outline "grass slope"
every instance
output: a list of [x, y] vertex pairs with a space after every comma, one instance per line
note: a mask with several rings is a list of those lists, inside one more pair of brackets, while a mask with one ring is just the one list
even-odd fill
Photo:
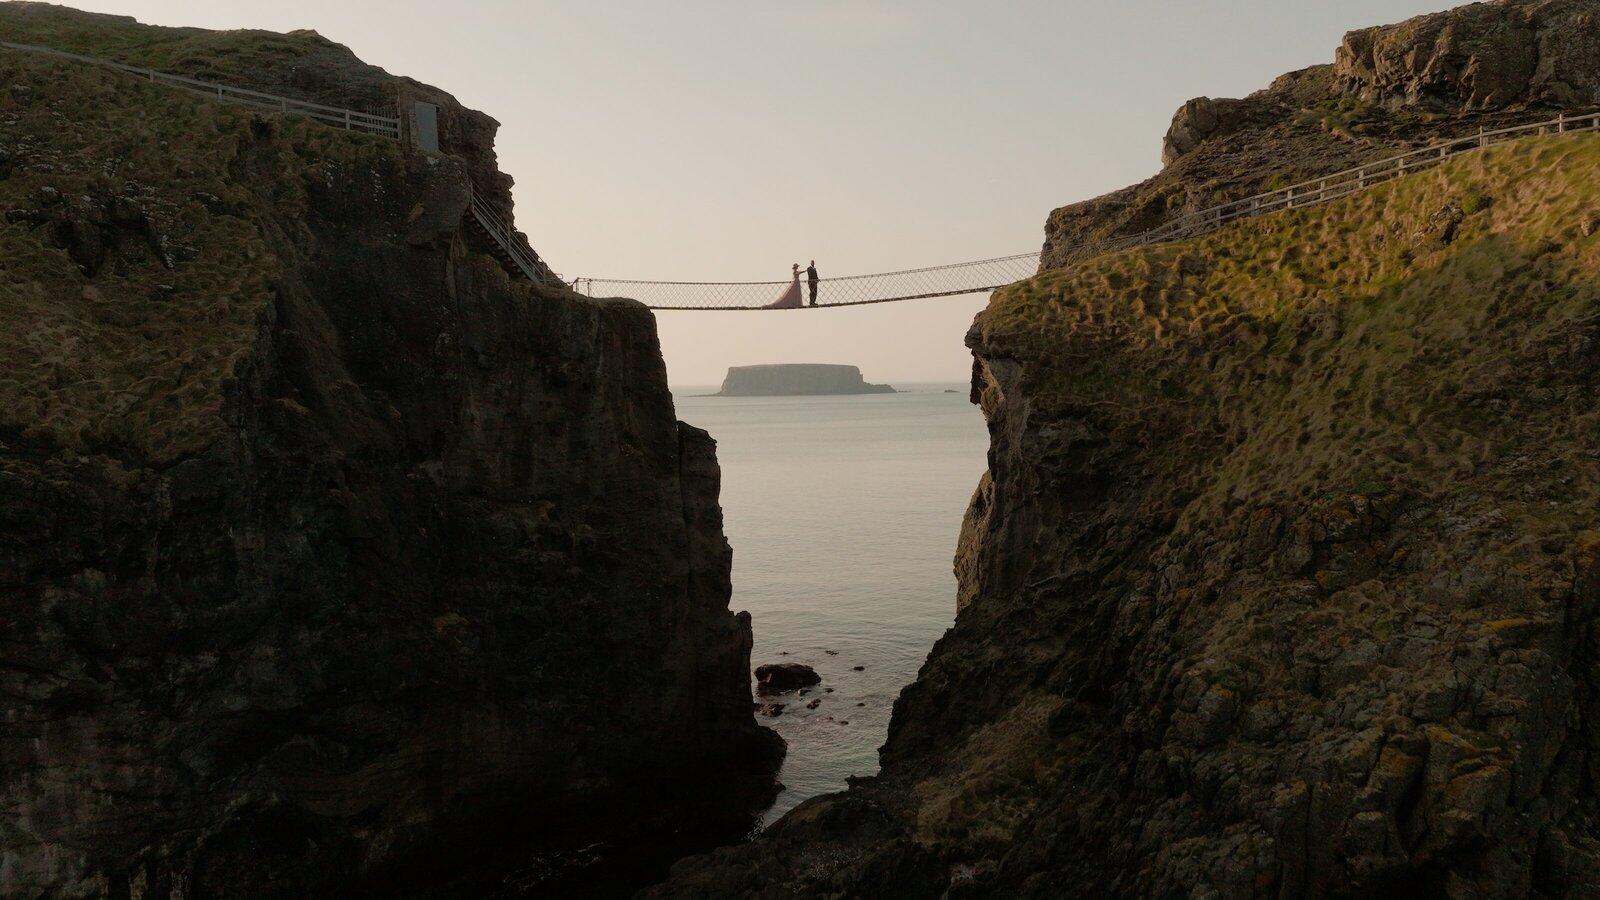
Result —
[[[309, 188], [328, 168], [396, 157], [395, 142], [333, 130], [294, 118], [267, 117], [84, 64], [28, 54], [0, 52], [0, 149], [10, 156], [10, 173], [0, 184], [0, 308], [0, 427], [81, 451], [127, 449], [159, 462], [202, 449], [224, 430], [223, 404], [238, 367], [248, 360], [271, 307], [277, 282], [286, 275], [272, 249], [274, 240], [294, 240]], [[119, 264], [114, 258], [91, 278], [71, 259], [59, 234], [76, 226], [139, 251]], [[157, 252], [162, 241], [177, 258], [169, 271]], [[263, 140], [259, 127], [270, 127], [272, 140]]]
[[[1592, 363], [1600, 349], [1586, 343], [1600, 319], [1600, 136], [1535, 138], [1469, 155], [1441, 168], [1323, 207], [1254, 219], [1194, 241], [1108, 256], [1021, 283], [1000, 294], [980, 320], [992, 348], [1032, 362], [1030, 396], [1041, 404], [1093, 405], [1114, 429], [1179, 433], [1179, 445], [1210, 460], [1175, 492], [1190, 499], [1181, 527], [1194, 528], [1247, 502], [1417, 488], [1444, 492], [1501, 472], [1508, 496], [1527, 495], [1503, 508], [1530, 539], [1570, 528], [1600, 504], [1600, 412], [1588, 402], [1569, 417], [1561, 412], [1573, 389], [1566, 369]], [[1550, 477], [1531, 477], [1517, 460], [1564, 453]], [[1518, 488], [1526, 477], [1561, 495], [1553, 504], [1541, 490]], [[1439, 238], [1457, 216], [1461, 219], [1448, 243]]]

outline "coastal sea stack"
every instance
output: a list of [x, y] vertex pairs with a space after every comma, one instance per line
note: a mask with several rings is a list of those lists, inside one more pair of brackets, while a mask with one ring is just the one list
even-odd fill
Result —
[[419, 99], [439, 105], [442, 154], [277, 113], [252, 111], [74, 59], [0, 49], [0, 632], [0, 894], [9, 897], [231, 897], [478, 896], [508, 868], [583, 848], [717, 843], [738, 837], [772, 796], [777, 739], [751, 720], [749, 616], [729, 611], [730, 550], [723, 534], [713, 440], [676, 420], [651, 313], [633, 301], [595, 301], [513, 277], [462, 224], [473, 195], [511, 220], [510, 180], [494, 164], [495, 122], [431, 88], [375, 70], [318, 35], [160, 29], [40, 4], [0, 4], [3, 37], [359, 110]]
[[867, 383], [858, 367], [846, 365], [816, 364], [777, 364], [736, 367], [731, 367], [717, 396], [776, 396], [843, 395], [897, 393], [893, 386]]
[[[1597, 628], [1600, 594], [1600, 134], [1563, 134], [1564, 117], [1591, 113], [1600, 74], [1600, 1], [1519, 0], [1482, 4], [1348, 36], [1336, 63], [1293, 73], [1245, 101], [1197, 100], [1178, 114], [1162, 173], [1147, 183], [1050, 215], [1044, 272], [997, 293], [967, 337], [975, 359], [972, 393], [990, 423], [990, 468], [973, 496], [956, 557], [958, 619], [896, 704], [879, 776], [801, 805], [748, 845], [682, 862], [648, 898], [787, 897], [1005, 898], [1589, 898], [1600, 881]], [[1248, 219], [1198, 238], [1086, 259], [1072, 252], [1084, 240], [1136, 232], [1205, 205], [1503, 125], [1546, 120], [1546, 134], [1488, 147], [1331, 203]]]

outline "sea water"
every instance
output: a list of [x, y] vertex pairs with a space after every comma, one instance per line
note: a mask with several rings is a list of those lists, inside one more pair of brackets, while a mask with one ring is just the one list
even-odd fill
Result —
[[753, 614], [753, 665], [790, 662], [811, 665], [823, 679], [803, 696], [792, 693], [764, 699], [786, 704], [780, 716], [756, 718], [785, 737], [789, 750], [780, 778], [786, 787], [764, 821], [773, 821], [809, 797], [846, 788], [846, 777], [874, 775], [895, 697], [913, 679], [932, 646], [954, 620], [955, 590], [952, 562], [963, 513], [986, 465], [987, 432], [980, 412], [969, 403], [966, 384], [897, 385], [902, 394], [765, 398], [709, 398], [716, 388], [674, 387], [678, 418], [709, 431], [718, 443], [726, 532], [733, 547], [733, 607]]

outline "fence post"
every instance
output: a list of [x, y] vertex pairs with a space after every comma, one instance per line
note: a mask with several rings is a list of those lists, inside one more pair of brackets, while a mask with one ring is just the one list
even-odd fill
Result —
[[1558, 134], [1565, 133], [1565, 116], [1564, 111], [1558, 114], [1557, 124], [1558, 128]]
[[1487, 142], [1485, 134], [1486, 130], [1485, 126], [1480, 126], [1480, 132], [1478, 141], [1479, 147], [1487, 146]]
[[345, 130], [351, 130], [351, 115], [349, 110], [345, 110], [344, 113]]

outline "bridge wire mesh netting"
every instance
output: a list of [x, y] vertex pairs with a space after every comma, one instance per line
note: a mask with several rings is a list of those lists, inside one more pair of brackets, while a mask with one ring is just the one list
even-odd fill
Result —
[[[817, 306], [839, 307], [988, 292], [1036, 274], [1040, 255], [1037, 251], [1024, 254], [946, 265], [873, 274], [819, 279]], [[671, 282], [591, 278], [576, 278], [571, 285], [578, 292], [597, 297], [628, 297], [660, 310], [759, 310], [778, 299], [790, 285], [789, 281], [759, 282]], [[809, 304], [809, 292], [802, 272], [802, 302]]]

